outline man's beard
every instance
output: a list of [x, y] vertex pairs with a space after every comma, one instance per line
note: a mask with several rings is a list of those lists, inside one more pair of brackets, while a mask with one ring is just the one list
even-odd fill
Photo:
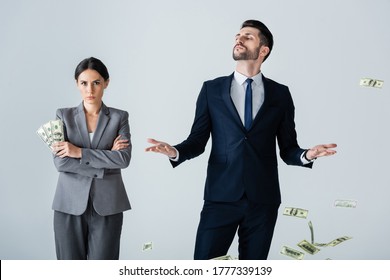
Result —
[[258, 59], [260, 51], [260, 45], [259, 47], [254, 50], [255, 51], [249, 51], [247, 48], [245, 52], [241, 53], [235, 53], [234, 50], [235, 46], [233, 49], [233, 58], [235, 61], [242, 60], [254, 60]]

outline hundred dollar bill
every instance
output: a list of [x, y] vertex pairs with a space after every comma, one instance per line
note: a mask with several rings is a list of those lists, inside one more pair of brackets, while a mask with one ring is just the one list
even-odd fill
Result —
[[312, 255], [313, 255], [319, 252], [321, 250], [317, 248], [312, 244], [305, 240], [302, 241], [297, 244], [297, 245], [305, 251]]
[[332, 246], [333, 247], [347, 240], [352, 239], [352, 237], [346, 236], [342, 237], [341, 237], [334, 240], [328, 243], [328, 246]]
[[51, 147], [52, 143], [51, 138], [50, 140], [42, 126], [36, 131], [36, 132], [41, 139], [46, 144], [51, 151], [52, 149]]
[[53, 141], [52, 133], [51, 129], [52, 130], [50, 121], [42, 125], [42, 127], [44, 130], [47, 136], [50, 140], [52, 143]]
[[280, 252], [282, 254], [287, 256], [298, 260], [302, 260], [303, 259], [305, 254], [304, 253], [299, 251], [286, 246], [283, 246]]
[[283, 214], [284, 215], [297, 217], [302, 218], [306, 218], [308, 214], [308, 210], [297, 208], [289, 207], [285, 207]]
[[358, 201], [352, 200], [335, 200], [334, 205], [336, 207], [354, 208], [356, 208], [357, 202]]
[[147, 251], [152, 250], [153, 246], [152, 242], [146, 242], [148, 243], [144, 243], [143, 246], [142, 251]]
[[321, 247], [325, 247], [329, 246], [329, 243], [313, 243], [314, 246]]
[[308, 223], [311, 234], [311, 243], [314, 244], [314, 231], [313, 226], [311, 221], [308, 222]]
[[382, 88], [384, 83], [384, 81], [380, 80], [378, 80], [370, 78], [363, 78], [361, 79], [360, 80], [360, 85], [362, 86], [378, 88]]
[[233, 260], [233, 258], [229, 255], [223, 255], [225, 256], [215, 257], [217, 258], [212, 258], [212, 260]]
[[59, 142], [64, 141], [64, 137], [63, 124], [61, 120], [57, 119], [58, 120], [50, 121], [51, 129], [52, 136], [53, 142]]

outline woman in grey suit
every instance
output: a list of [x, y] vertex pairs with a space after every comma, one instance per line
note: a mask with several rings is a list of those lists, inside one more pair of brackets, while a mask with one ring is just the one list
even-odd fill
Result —
[[131, 208], [121, 176], [121, 169], [128, 167], [131, 157], [131, 148], [130, 131], [127, 112], [106, 106], [102, 100], [104, 92], [109, 83], [109, 76], [106, 66], [98, 59], [91, 57], [80, 62], [75, 71], [75, 79], [82, 98], [82, 103], [78, 107], [57, 109], [57, 118], [63, 120], [65, 141], [53, 144], [54, 158], [54, 163], [59, 173], [57, 186], [53, 203], [56, 252], [58, 259], [119, 259], [120, 238], [123, 219], [123, 212]]

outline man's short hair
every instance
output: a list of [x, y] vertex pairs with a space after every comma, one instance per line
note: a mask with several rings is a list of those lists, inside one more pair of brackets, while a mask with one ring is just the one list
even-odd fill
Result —
[[273, 45], [273, 36], [272, 34], [265, 24], [257, 20], [246, 20], [242, 25], [241, 29], [242, 28], [246, 27], [250, 27], [258, 29], [261, 42], [261, 45], [264, 45], [268, 47], [270, 51], [264, 59], [264, 61], [267, 59], [271, 52]]

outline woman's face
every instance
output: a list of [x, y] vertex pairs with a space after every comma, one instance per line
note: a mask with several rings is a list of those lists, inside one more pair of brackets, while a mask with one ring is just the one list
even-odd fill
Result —
[[105, 81], [103, 77], [96, 71], [91, 69], [87, 69], [80, 74], [77, 80], [77, 86], [80, 91], [84, 104], [97, 105], [101, 105], [104, 90], [108, 86], [109, 80]]

